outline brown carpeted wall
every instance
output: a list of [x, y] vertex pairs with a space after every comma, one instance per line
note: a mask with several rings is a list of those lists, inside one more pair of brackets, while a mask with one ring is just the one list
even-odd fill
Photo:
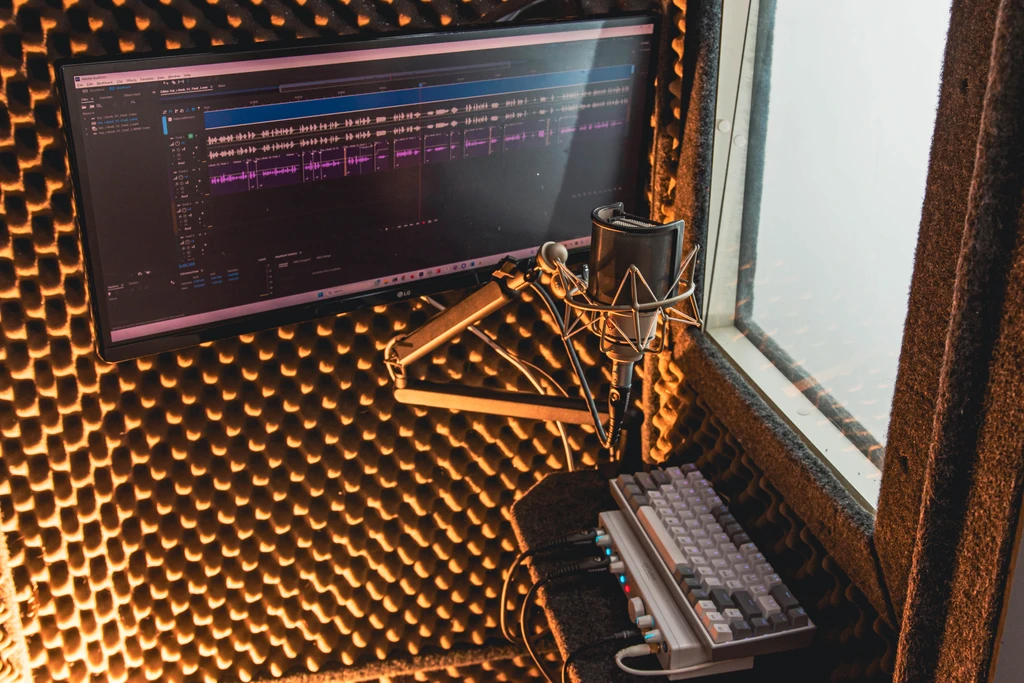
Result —
[[[521, 650], [505, 645], [496, 627], [497, 595], [515, 544], [507, 522], [510, 504], [547, 473], [565, 467], [556, 431], [544, 423], [421, 410], [394, 404], [381, 358], [385, 341], [427, 317], [423, 304], [405, 302], [111, 366], [96, 359], [52, 78], [52, 61], [72, 55], [129, 52], [468, 23], [500, 4], [497, 0], [292, 0], [83, 0], [0, 2], [0, 448], [0, 511], [9, 559], [0, 551], [0, 681], [242, 681], [295, 676], [295, 680], [514, 681], [535, 678]], [[432, 379], [529, 390], [529, 386], [474, 337], [466, 335], [420, 362], [417, 371]], [[571, 385], [550, 321], [528, 296], [483, 326], [524, 358], [554, 369], [557, 380]], [[678, 107], [659, 110], [658, 165], [675, 170]], [[582, 465], [593, 465], [597, 442], [587, 429], [569, 429]], [[669, 49], [662, 63], [661, 102], [670, 105], [675, 54]], [[666, 49], [681, 33], [683, 9], [667, 4]], [[589, 15], [617, 9], [611, 1], [585, 2]], [[599, 356], [592, 342], [581, 349], [584, 362], [594, 369]], [[656, 203], [671, 197], [670, 183], [658, 184]], [[618, 9], [643, 9], [645, 4], [624, 2]]]

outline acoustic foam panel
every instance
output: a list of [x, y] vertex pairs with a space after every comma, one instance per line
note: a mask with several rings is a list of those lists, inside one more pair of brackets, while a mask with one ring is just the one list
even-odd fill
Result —
[[[0, 193], [0, 424], [3, 458], [0, 504], [14, 582], [0, 613], [0, 680], [14, 680], [27, 668], [36, 681], [202, 681], [249, 680], [337, 670], [323, 680], [364, 680], [406, 673], [414, 680], [524, 680], [534, 675], [524, 659], [499, 648], [496, 596], [514, 545], [506, 520], [510, 504], [545, 473], [564, 467], [555, 430], [543, 423], [429, 411], [394, 404], [381, 358], [385, 341], [427, 317], [418, 302], [364, 311], [112, 366], [94, 356], [83, 273], [52, 81], [51, 61], [59, 57], [245, 42], [471, 22], [497, 2], [272, 0], [30, 2], [0, 3]], [[524, 359], [549, 367], [566, 387], [572, 384], [549, 319], [527, 297], [485, 325]], [[431, 378], [529, 390], [529, 386], [474, 337], [467, 335], [421, 363], [417, 371]], [[575, 451], [596, 454], [596, 441], [588, 430], [569, 429]], [[460, 654], [473, 649], [502, 660], [459, 666]], [[589, 367], [598, 360], [593, 343], [581, 351]]]

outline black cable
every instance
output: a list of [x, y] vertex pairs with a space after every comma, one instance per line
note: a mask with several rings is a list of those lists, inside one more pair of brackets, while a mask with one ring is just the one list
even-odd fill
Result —
[[596, 539], [599, 530], [595, 528], [566, 535], [554, 541], [530, 548], [518, 554], [506, 575], [501, 595], [499, 622], [502, 633], [507, 640], [512, 643], [516, 643], [516, 637], [507, 624], [507, 613], [508, 591], [513, 581], [514, 575], [523, 562], [537, 553], [554, 551], [572, 546], [583, 546], [588, 545]]
[[643, 634], [640, 630], [635, 628], [625, 630], [597, 640], [589, 642], [574, 650], [567, 656], [563, 663], [561, 671], [561, 683], [567, 683], [569, 666], [576, 657], [585, 651], [604, 644], [618, 640], [628, 640], [634, 638], [642, 638]]
[[530, 641], [529, 634], [526, 627], [526, 620], [531, 602], [538, 589], [557, 579], [589, 573], [604, 572], [609, 564], [609, 559], [605, 556], [589, 558], [557, 570], [533, 584], [527, 593], [520, 611], [519, 620], [520, 630], [526, 650], [537, 667], [548, 683], [554, 683], [541, 662]]
[[538, 283], [533, 282], [530, 287], [539, 296], [554, 319], [558, 328], [559, 335], [563, 342], [583, 394], [584, 399], [588, 405], [599, 440], [604, 448], [610, 449], [612, 445], [610, 440], [604, 429], [597, 406], [592, 394], [577, 353], [570, 339], [566, 338], [562, 333], [564, 326], [563, 318], [558, 311], [555, 303], [550, 294]]

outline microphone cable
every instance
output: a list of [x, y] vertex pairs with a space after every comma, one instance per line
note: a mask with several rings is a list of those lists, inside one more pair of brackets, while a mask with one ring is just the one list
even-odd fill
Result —
[[606, 571], [610, 561], [607, 556], [601, 555], [585, 559], [554, 571], [532, 585], [527, 593], [521, 608], [519, 618], [520, 631], [525, 648], [536, 666], [548, 683], [555, 683], [542, 664], [538, 655], [534, 649], [526, 626], [526, 622], [532, 600], [540, 588], [558, 579], [575, 576]]
[[577, 656], [588, 650], [601, 645], [619, 640], [627, 640], [635, 638], [642, 638], [642, 632], [638, 629], [632, 628], [589, 642], [573, 650], [566, 658], [563, 663], [561, 671], [561, 683], [568, 683], [568, 673], [570, 665]]
[[667, 676], [683, 674], [699, 671], [714, 666], [720, 662], [711, 661], [675, 669], [668, 669], [646, 670], [633, 668], [625, 664], [623, 660], [627, 658], [638, 657], [660, 652], [659, 646], [651, 644], [641, 644], [628, 647], [621, 650], [615, 655], [615, 662], [618, 668], [624, 672], [636, 676], [646, 677], [659, 676]]
[[528, 559], [539, 553], [550, 552], [570, 547], [584, 547], [595, 542], [602, 533], [601, 528], [592, 528], [564, 536], [552, 542], [533, 547], [519, 553], [514, 560], [505, 578], [500, 599], [500, 607], [499, 622], [502, 633], [507, 640], [513, 644], [517, 642], [517, 638], [508, 626], [507, 613], [508, 593], [515, 574], [521, 565]]

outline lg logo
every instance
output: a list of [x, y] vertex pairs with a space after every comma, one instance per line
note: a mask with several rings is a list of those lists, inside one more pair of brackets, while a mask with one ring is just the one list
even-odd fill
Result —
[[412, 294], [411, 290], [406, 290], [402, 291], [398, 291], [396, 296], [400, 299], [411, 295]]

